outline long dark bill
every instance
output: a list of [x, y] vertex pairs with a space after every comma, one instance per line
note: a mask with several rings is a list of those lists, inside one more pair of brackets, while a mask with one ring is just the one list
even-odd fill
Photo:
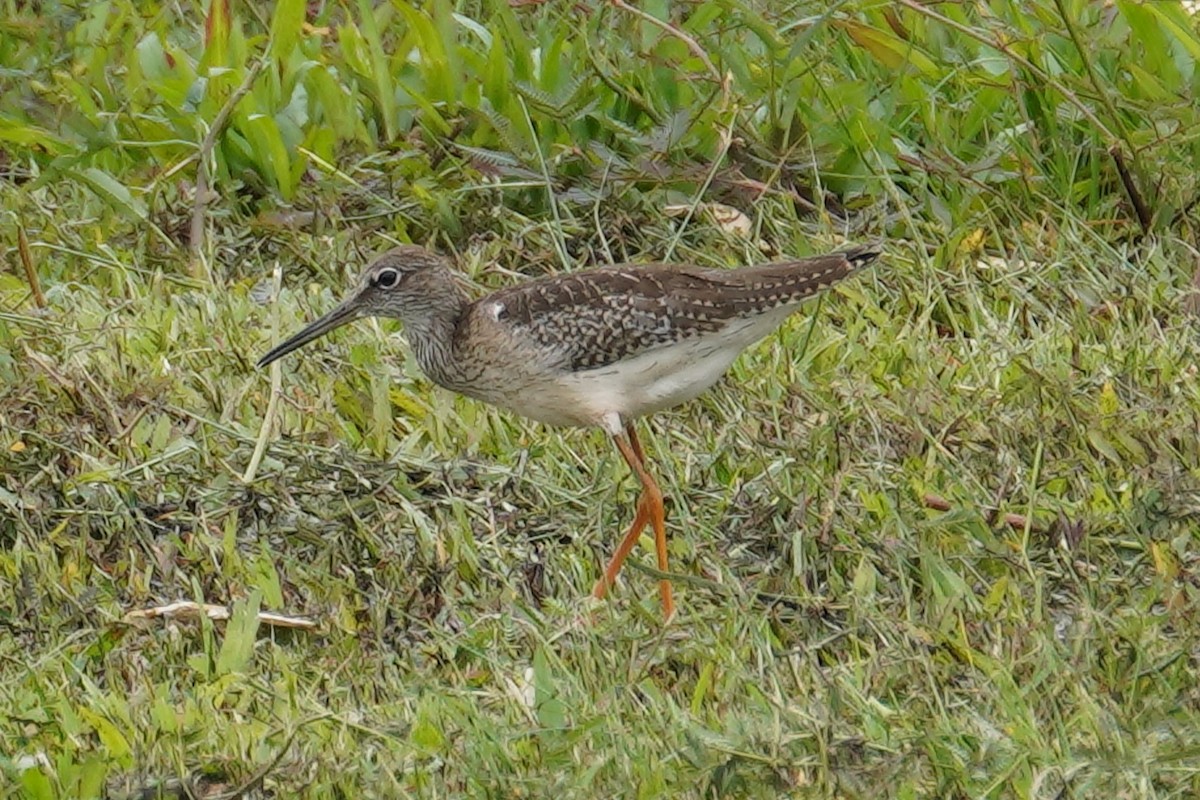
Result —
[[356, 294], [352, 294], [328, 313], [305, 327], [297, 333], [274, 347], [257, 361], [257, 366], [261, 368], [333, 330], [356, 319], [361, 308]]

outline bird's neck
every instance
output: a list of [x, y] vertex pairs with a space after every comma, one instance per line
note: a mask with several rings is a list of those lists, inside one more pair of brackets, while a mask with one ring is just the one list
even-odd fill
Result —
[[451, 281], [439, 291], [422, 313], [404, 321], [405, 333], [420, 368], [432, 381], [445, 388], [456, 389], [462, 381], [462, 366], [455, 353], [455, 335], [469, 305], [469, 299], [465, 291], [455, 282]]

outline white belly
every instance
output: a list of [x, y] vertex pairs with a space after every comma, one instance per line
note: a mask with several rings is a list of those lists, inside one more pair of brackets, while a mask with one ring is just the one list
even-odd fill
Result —
[[512, 409], [530, 418], [556, 425], [602, 426], [614, 414], [628, 420], [686, 402], [698, 396], [717, 382], [741, 352], [748, 346], [772, 331], [791, 310], [781, 309], [777, 313], [737, 323], [720, 333], [689, 339], [602, 367], [561, 376], [552, 384], [532, 388], [509, 404]]

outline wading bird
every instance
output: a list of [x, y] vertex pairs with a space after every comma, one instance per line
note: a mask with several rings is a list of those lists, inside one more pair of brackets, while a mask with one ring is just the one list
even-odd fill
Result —
[[[668, 571], [663, 495], [650, 473], [633, 422], [638, 418], [693, 399], [715, 383], [744, 349], [772, 332], [810, 296], [875, 261], [881, 251], [875, 246], [860, 246], [837, 253], [728, 270], [673, 264], [619, 265], [535, 279], [471, 301], [443, 257], [419, 246], [404, 245], [385, 252], [368, 266], [356, 287], [338, 306], [265, 354], [259, 362], [262, 367], [344, 324], [367, 315], [400, 319], [419, 366], [431, 380], [442, 387], [551, 425], [603, 428], [643, 486], [634, 519], [592, 592], [602, 599], [647, 523], [653, 527], [659, 571]], [[670, 582], [662, 579], [660, 589], [664, 617], [670, 619], [674, 609]]]

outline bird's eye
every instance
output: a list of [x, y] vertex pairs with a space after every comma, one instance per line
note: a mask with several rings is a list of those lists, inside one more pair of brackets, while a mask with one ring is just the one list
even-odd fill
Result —
[[398, 281], [399, 276], [396, 270], [392, 269], [384, 269], [378, 273], [375, 279], [376, 285], [385, 289], [394, 287]]

